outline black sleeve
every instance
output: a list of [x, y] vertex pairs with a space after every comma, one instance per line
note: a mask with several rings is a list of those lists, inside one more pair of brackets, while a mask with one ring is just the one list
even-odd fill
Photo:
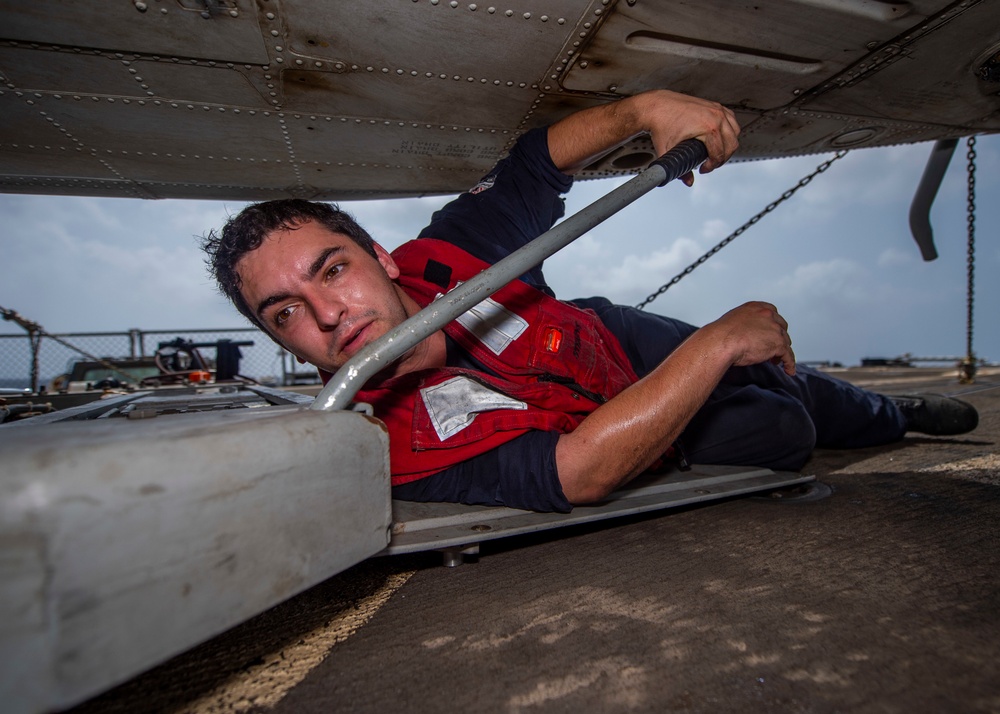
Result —
[[555, 432], [532, 431], [503, 445], [432, 476], [398, 486], [393, 487], [393, 498], [424, 502], [452, 502], [473, 505], [503, 506], [542, 512], [569, 512], [573, 509], [562, 491], [555, 464], [555, 447], [559, 434]]
[[[565, 212], [562, 196], [572, 186], [572, 178], [564, 174], [555, 167], [548, 152], [547, 129], [541, 128], [531, 131], [520, 138], [508, 156], [503, 159], [473, 188], [434, 213], [430, 224], [421, 231], [419, 238], [433, 238], [450, 242], [483, 261], [493, 264], [549, 229]], [[551, 294], [544, 280], [542, 269], [538, 266], [521, 278], [528, 283]]]

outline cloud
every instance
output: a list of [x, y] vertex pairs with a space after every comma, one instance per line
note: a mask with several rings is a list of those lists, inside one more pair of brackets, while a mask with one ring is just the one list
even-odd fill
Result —
[[877, 266], [885, 268], [890, 268], [908, 266], [912, 266], [917, 263], [915, 251], [905, 251], [895, 248], [890, 248], [883, 251], [879, 256], [877, 262]]
[[852, 309], [869, 304], [876, 298], [873, 280], [865, 267], [853, 261], [841, 258], [837, 258], [827, 261], [811, 262], [797, 267], [791, 275], [781, 278], [774, 283], [775, 294], [790, 302], [801, 304], [808, 303], [823, 307], [826, 312], [832, 307], [848, 308]]
[[701, 235], [706, 240], [717, 242], [725, 238], [730, 232], [727, 221], [713, 218], [704, 221], [702, 228]]
[[579, 297], [601, 295], [616, 303], [631, 304], [639, 302], [660, 285], [691, 263], [701, 254], [702, 250], [698, 243], [688, 238], [676, 239], [669, 247], [654, 250], [647, 254], [628, 254], [618, 257], [614, 256], [613, 251], [593, 240], [583, 245], [585, 256], [574, 256], [571, 262], [559, 257], [552, 258], [546, 270], [547, 278], [557, 295], [568, 297]]

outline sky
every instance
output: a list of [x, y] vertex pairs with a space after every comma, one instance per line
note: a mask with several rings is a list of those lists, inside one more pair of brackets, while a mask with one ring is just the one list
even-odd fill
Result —
[[[925, 264], [908, 230], [908, 209], [932, 145], [926, 144], [854, 151], [646, 308], [700, 325], [751, 299], [773, 302], [788, 321], [797, 359], [857, 364], [865, 357], [964, 355], [966, 342], [967, 201], [966, 146], [960, 142], [932, 211], [939, 260]], [[115, 199], [0, 194], [2, 269], [0, 273], [0, 306], [15, 310], [53, 333], [71, 332], [243, 327], [248, 323], [217, 293], [205, 270], [196, 238], [243, 207], [239, 202]], [[545, 262], [545, 276], [561, 298], [603, 295], [618, 303], [636, 304], [810, 172], [825, 156], [729, 164], [698, 179], [690, 189], [677, 182], [649, 193]], [[1000, 362], [1000, 322], [993, 313], [1000, 300], [1000, 135], [977, 139], [975, 353], [980, 357]], [[341, 203], [387, 248], [392, 249], [415, 235], [448, 197]], [[623, 181], [616, 179], [578, 182], [567, 198], [567, 216], [578, 211]], [[14, 324], [0, 321], [0, 334], [24, 334]]]

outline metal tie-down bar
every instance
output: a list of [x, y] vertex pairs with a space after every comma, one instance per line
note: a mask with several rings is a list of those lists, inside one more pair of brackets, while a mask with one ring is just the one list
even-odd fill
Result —
[[663, 185], [692, 171], [708, 157], [704, 143], [696, 139], [689, 139], [677, 145], [635, 177], [450, 292], [361, 350], [338, 371], [317, 396], [310, 408], [318, 410], [334, 410], [346, 408], [360, 388], [377, 373], [402, 356], [416, 345], [507, 284], [541, 263], [547, 258], [654, 188]]
[[[647, 476], [609, 496], [603, 503], [575, 509], [571, 515], [529, 513], [515, 509], [473, 507], [449, 503], [421, 504], [393, 501], [393, 536], [383, 555], [434, 549], [443, 550], [447, 566], [459, 565], [462, 553], [478, 553], [478, 542], [505, 536], [708, 501], [731, 496], [795, 486], [814, 480], [812, 476], [738, 467], [702, 466], [682, 475], [675, 472]], [[442, 297], [360, 351], [335, 374], [309, 407], [315, 410], [346, 409], [357, 392], [369, 379], [429, 336], [506, 285], [646, 193], [694, 170], [708, 157], [703, 142], [691, 138], [679, 144], [632, 179]]]

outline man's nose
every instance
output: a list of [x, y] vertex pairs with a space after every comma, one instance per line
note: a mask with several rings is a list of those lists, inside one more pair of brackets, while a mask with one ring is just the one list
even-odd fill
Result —
[[347, 310], [346, 305], [341, 301], [330, 296], [325, 296], [314, 301], [313, 309], [316, 316], [317, 322], [320, 328], [330, 330], [334, 329], [345, 319]]

